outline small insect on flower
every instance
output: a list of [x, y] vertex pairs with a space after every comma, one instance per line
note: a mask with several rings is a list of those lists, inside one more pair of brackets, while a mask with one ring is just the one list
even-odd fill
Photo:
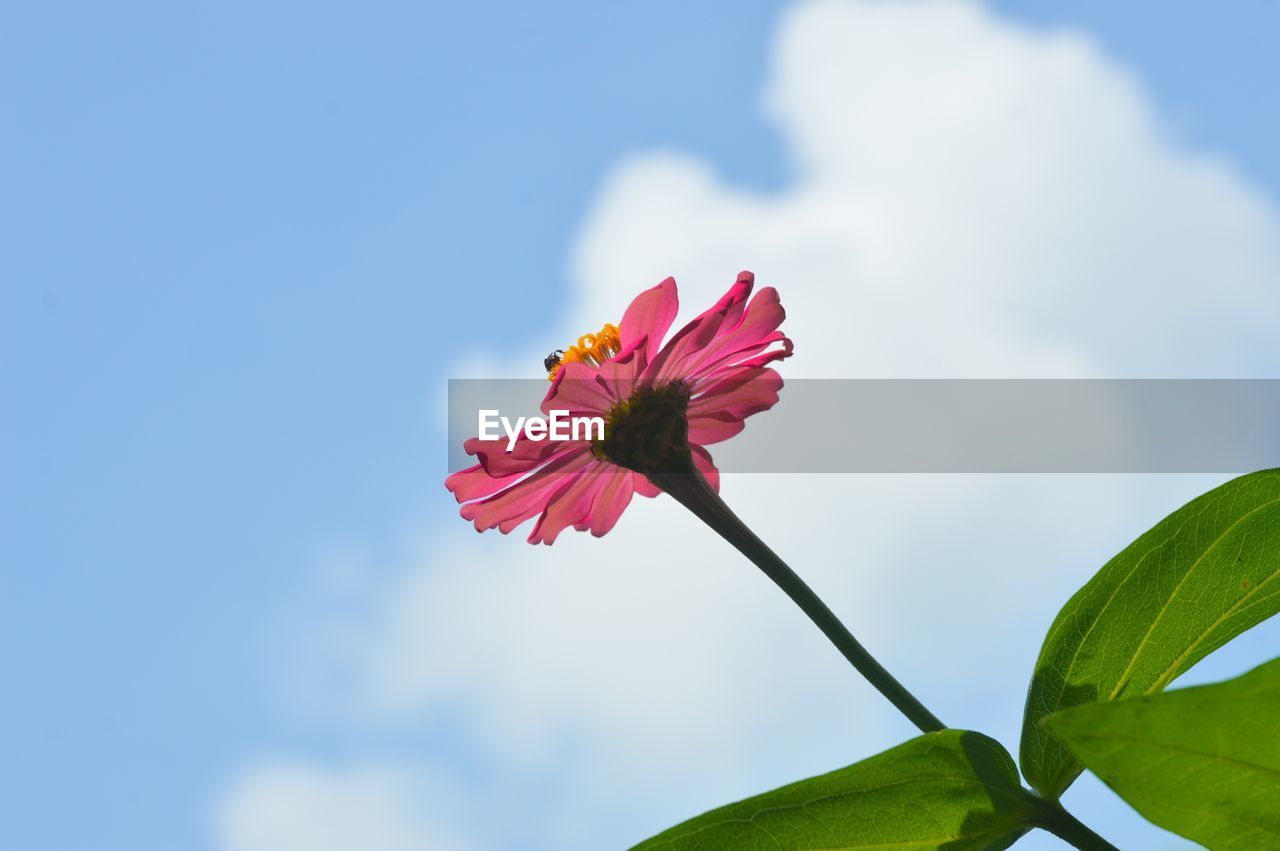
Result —
[[515, 439], [471, 438], [464, 448], [480, 462], [447, 478], [445, 485], [462, 505], [460, 514], [480, 531], [495, 527], [504, 533], [537, 516], [529, 542], [550, 544], [568, 526], [600, 536], [612, 528], [635, 493], [654, 498], [660, 491], [649, 478], [680, 469], [695, 469], [715, 489], [720, 476], [705, 446], [733, 437], [744, 428], [746, 418], [774, 406], [783, 379], [767, 364], [790, 356], [793, 343], [778, 329], [785, 316], [776, 290], [766, 286], [752, 297], [754, 275], [743, 271], [723, 298], [664, 342], [678, 310], [677, 287], [672, 277], [636, 296], [617, 326], [606, 323], [598, 333], [582, 335], [574, 345], [550, 353], [543, 362], [552, 385], [541, 405], [544, 415], [554, 410], [604, 420], [604, 433], [587, 439], [552, 442], [522, 433]]

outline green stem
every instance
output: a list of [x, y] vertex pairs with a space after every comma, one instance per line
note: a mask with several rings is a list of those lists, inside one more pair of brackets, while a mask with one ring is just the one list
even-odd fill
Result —
[[[733, 513], [686, 456], [675, 471], [645, 473], [652, 483], [676, 499], [749, 559], [795, 602], [841, 653], [874, 687], [924, 733], [945, 729], [945, 725], [887, 671], [854, 637], [810, 587]], [[1056, 803], [1047, 801], [1028, 790], [1024, 791], [1035, 817], [1035, 824], [1083, 851], [1119, 851], [1115, 847]]]
[[1027, 790], [1026, 795], [1036, 816], [1036, 824], [1081, 851], [1119, 851], [1116, 847], [1091, 829], [1057, 803], [1047, 801]]
[[812, 589], [735, 515], [696, 469], [687, 455], [676, 472], [646, 472], [649, 479], [691, 511], [750, 560], [795, 602], [841, 653], [874, 687], [924, 733], [945, 729], [945, 725], [887, 671], [854, 637]]

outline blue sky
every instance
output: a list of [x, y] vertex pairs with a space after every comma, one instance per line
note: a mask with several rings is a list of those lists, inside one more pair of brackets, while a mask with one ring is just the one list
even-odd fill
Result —
[[[441, 483], [444, 455], [437, 403], [443, 380], [469, 351], [504, 356], [539, 344], [562, 321], [573, 248], [602, 182], [620, 159], [642, 150], [678, 150], [710, 163], [723, 181], [768, 195], [791, 181], [795, 165], [758, 105], [779, 4], [604, 3], [538, 4], [25, 4], [0, 12], [0, 232], [4, 247], [0, 313], [0, 501], [0, 667], [7, 683], [0, 711], [0, 845], [32, 849], [215, 848], [208, 808], [245, 761], [274, 750], [339, 759], [371, 747], [426, 756], [482, 787], [503, 765], [460, 744], [450, 723], [378, 726], [299, 710], [287, 681], [295, 629], [310, 618], [320, 566], [347, 552], [371, 568], [342, 604], [358, 614], [371, 606], [410, 528], [457, 522]], [[993, 8], [1034, 28], [1078, 27], [1138, 77], [1179, 145], [1228, 158], [1260, 194], [1280, 200], [1279, 116], [1269, 106], [1280, 65], [1268, 36], [1280, 21], [1273, 3], [1164, 3], [1158, 18], [1142, 5], [1089, 2], [1061, 6], [1006, 0]]]

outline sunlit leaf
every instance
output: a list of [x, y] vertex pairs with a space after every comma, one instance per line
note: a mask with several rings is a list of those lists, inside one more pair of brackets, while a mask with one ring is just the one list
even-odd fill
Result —
[[799, 782], [702, 814], [640, 844], [635, 849], [705, 849], [717, 851], [733, 848], [826, 849], [892, 849], [898, 851], [1005, 849], [1028, 829], [1031, 819], [1027, 793], [1022, 790], [1011, 756], [994, 740], [974, 732], [946, 730], [927, 734], [851, 766]]
[[1044, 727], [1069, 748], [1072, 754], [1150, 821], [1216, 851], [1248, 851], [1280, 848], [1280, 662], [1278, 658], [1233, 681], [1109, 703], [1080, 706], [1045, 718]]
[[1067, 707], [1156, 693], [1214, 649], [1280, 610], [1280, 471], [1270, 470], [1241, 477], [1208, 492], [1170, 515], [1105, 565], [1062, 609], [1045, 639], [1028, 695], [1021, 744], [1021, 767], [1031, 784], [1049, 798], [1057, 798], [1079, 773], [1080, 764], [1039, 726], [1042, 718]]

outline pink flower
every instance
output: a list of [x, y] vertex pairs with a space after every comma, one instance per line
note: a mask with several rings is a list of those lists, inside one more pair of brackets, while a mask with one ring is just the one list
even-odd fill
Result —
[[785, 316], [775, 289], [767, 286], [751, 298], [755, 276], [744, 271], [720, 301], [661, 344], [678, 311], [677, 285], [672, 277], [635, 297], [618, 326], [606, 325], [599, 335], [586, 335], [559, 358], [548, 358], [553, 383], [541, 406], [544, 415], [554, 410], [604, 418], [606, 426], [603, 440], [536, 441], [523, 432], [509, 451], [507, 438], [467, 440], [465, 447], [480, 463], [447, 477], [446, 486], [462, 504], [461, 514], [480, 531], [496, 527], [504, 534], [537, 515], [529, 542], [550, 544], [568, 526], [600, 536], [612, 528], [635, 493], [654, 498], [659, 492], [643, 471], [655, 473], [689, 462], [717, 490], [719, 474], [705, 446], [733, 437], [744, 428], [746, 418], [776, 404], [782, 378], [765, 364], [790, 356], [793, 343], [778, 329]]

